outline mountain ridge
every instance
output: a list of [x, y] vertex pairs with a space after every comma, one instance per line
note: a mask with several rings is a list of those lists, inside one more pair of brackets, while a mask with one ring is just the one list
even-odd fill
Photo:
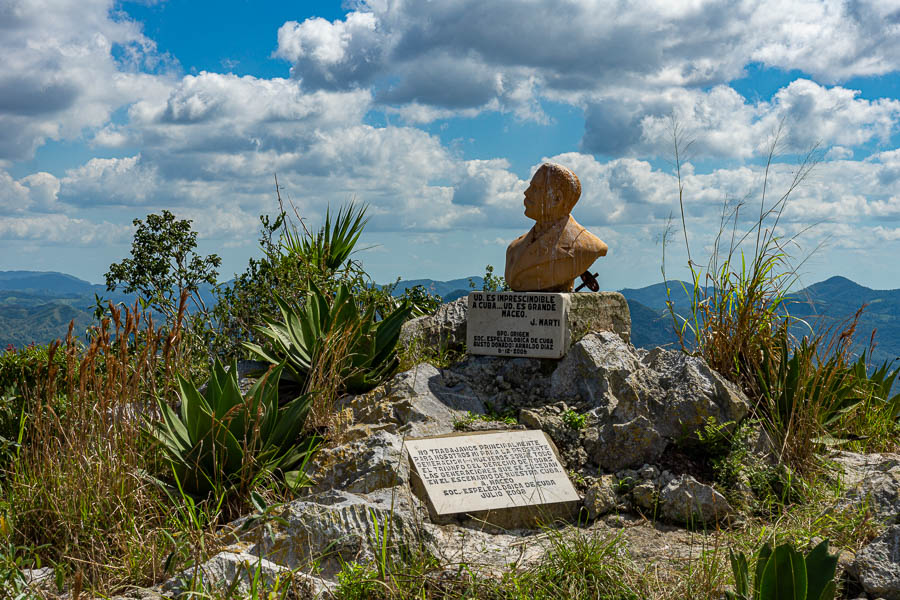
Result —
[[[94, 294], [117, 301], [134, 302], [134, 295], [107, 292], [105, 285], [91, 283], [66, 273], [17, 270], [0, 272], [0, 350], [10, 344], [17, 347], [33, 342], [43, 344], [65, 335], [70, 320], [75, 319], [77, 330], [85, 329], [93, 321]], [[900, 356], [900, 289], [877, 290], [858, 284], [843, 276], [835, 276], [792, 293], [787, 307], [791, 314], [819, 328], [839, 327], [865, 303], [866, 309], [860, 317], [857, 332], [857, 350], [868, 341], [870, 331], [876, 330], [877, 347], [872, 357], [875, 362], [890, 361]], [[619, 290], [627, 299], [632, 315], [632, 341], [639, 348], [677, 344], [671, 317], [666, 309], [666, 283], [660, 282], [640, 288], [624, 288]], [[470, 282], [479, 290], [483, 283], [482, 277], [473, 276], [445, 281], [426, 279], [401, 280], [392, 284], [394, 295], [401, 295], [406, 288], [421, 285], [431, 292], [441, 295], [445, 302], [467, 295], [472, 289]], [[686, 314], [690, 299], [682, 285], [690, 292], [692, 286], [688, 282], [668, 281], [668, 289], [677, 314]], [[804, 330], [799, 325], [795, 333], [802, 335]]]

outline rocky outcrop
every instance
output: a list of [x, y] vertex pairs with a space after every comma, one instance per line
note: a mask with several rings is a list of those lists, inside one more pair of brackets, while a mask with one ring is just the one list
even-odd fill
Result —
[[433, 315], [426, 315], [409, 320], [402, 326], [399, 343], [404, 347], [408, 347], [414, 344], [419, 344], [423, 347], [438, 349], [460, 350], [466, 344], [466, 333], [467, 297], [463, 297], [451, 302], [442, 304]]
[[854, 564], [855, 569], [860, 582], [871, 598], [882, 598], [886, 600], [900, 600], [900, 525], [893, 525], [857, 553]]
[[[583, 494], [583, 515], [594, 531], [611, 531], [637, 512], [650, 521], [709, 526], [726, 520], [735, 513], [719, 490], [689, 474], [657, 467], [666, 452], [713, 421], [731, 428], [748, 414], [750, 404], [740, 391], [698, 359], [676, 351], [636, 349], [627, 342], [629, 324], [621, 320], [608, 331], [585, 332], [560, 360], [471, 356], [444, 369], [421, 363], [368, 393], [339, 399], [336, 408], [345, 423], [337, 443], [316, 453], [307, 470], [314, 483], [307, 496], [284, 505], [270, 522], [237, 521], [221, 554], [168, 582], [170, 592], [194, 578], [245, 586], [247, 573], [271, 579], [290, 576], [312, 595], [325, 593], [334, 586], [342, 564], [377, 561], [382, 547], [397, 555], [414, 548], [451, 564], [478, 564], [480, 570], [501, 572], [513, 563], [523, 566], [540, 557], [550, 542], [539, 530], [499, 530], [470, 519], [433, 523], [424, 504], [411, 493], [404, 439], [461, 431], [525, 428], [546, 431], [558, 449], [561, 461]], [[412, 321], [403, 327], [406, 344], [416, 338], [429, 346], [458, 347], [465, 342], [465, 298], [443, 306], [437, 314]], [[682, 534], [674, 530], [636, 528], [628, 535], [644, 543]], [[587, 321], [621, 315], [615, 295], [608, 296], [608, 315], [587, 315]], [[893, 478], [892, 467], [883, 461], [877, 471]], [[888, 493], [882, 495], [885, 507], [892, 506]], [[645, 547], [638, 555], [653, 553]], [[583, 306], [574, 314], [586, 314]]]
[[681, 523], [689, 525], [709, 525], [725, 520], [735, 513], [723, 495], [710, 486], [699, 482], [689, 475], [681, 475], [668, 483], [662, 490], [659, 495], [660, 508], [662, 516], [673, 522]]
[[843, 485], [845, 489], [839, 507], [865, 504], [876, 519], [886, 524], [900, 523], [900, 454], [861, 454], [850, 452], [836, 452], [831, 458], [843, 471]]

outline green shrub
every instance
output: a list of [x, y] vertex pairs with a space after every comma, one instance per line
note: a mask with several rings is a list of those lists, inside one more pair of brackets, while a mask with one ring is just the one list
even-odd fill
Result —
[[441, 300], [420, 287], [408, 290], [397, 300], [391, 294], [396, 284], [382, 287], [375, 284], [358, 261], [352, 259], [356, 244], [365, 225], [365, 207], [357, 207], [351, 204], [339, 210], [334, 218], [328, 210], [324, 226], [314, 233], [308, 230], [301, 218], [298, 225], [282, 210], [275, 220], [261, 215], [260, 245], [265, 257], [258, 259], [251, 258], [244, 273], [237, 275], [231, 284], [220, 288], [214, 314], [220, 334], [215, 341], [216, 352], [229, 358], [240, 356], [245, 349], [244, 343], [265, 344], [267, 338], [259, 333], [266, 324], [262, 316], [277, 314], [280, 310], [276, 296], [293, 306], [301, 307], [306, 303], [309, 286], [313, 284], [331, 299], [343, 285], [350, 290], [358, 306], [364, 311], [373, 306], [377, 319], [384, 317], [406, 301], [415, 315], [432, 313]]
[[305, 393], [279, 408], [278, 384], [283, 364], [276, 366], [254, 384], [246, 395], [242, 395], [238, 385], [236, 362], [227, 371], [217, 359], [205, 392], [201, 394], [191, 382], [179, 376], [181, 407], [177, 413], [161, 399], [162, 422], [150, 429], [151, 436], [159, 442], [167, 460], [186, 489], [204, 494], [213, 491], [221, 493], [230, 489], [247, 490], [260, 474], [281, 472], [291, 487], [303, 482], [302, 467], [311, 451], [312, 440], [299, 441], [312, 396]]
[[785, 598], [793, 600], [834, 600], [836, 588], [834, 580], [838, 556], [828, 554], [828, 541], [824, 540], [804, 557], [789, 544], [778, 545], [773, 551], [769, 544], [764, 545], [759, 551], [752, 581], [752, 593], [748, 561], [743, 553], [735, 554], [729, 551], [732, 568], [735, 580], [735, 592], [725, 592], [728, 600], [775, 600]]
[[[485, 268], [485, 273], [483, 280], [482, 289], [485, 291], [501, 292], [505, 291], [509, 291], [509, 287], [503, 276], [495, 275], [493, 273], [495, 268], [489, 264]], [[475, 289], [476, 285], [474, 281], [470, 277], [469, 282], [469, 286], [471, 289]]]
[[269, 345], [245, 344], [252, 353], [272, 363], [284, 361], [293, 379], [308, 389], [316, 389], [314, 382], [333, 378], [338, 389], [357, 394], [372, 389], [392, 373], [398, 362], [396, 347], [402, 325], [412, 312], [406, 302], [379, 321], [375, 317], [375, 308], [372, 304], [362, 314], [349, 287], [343, 283], [331, 302], [314, 283], [310, 283], [307, 300], [301, 308], [275, 296], [282, 315], [282, 321], [266, 318], [267, 327], [258, 329], [259, 334], [267, 339]]
[[64, 380], [66, 375], [66, 363], [64, 354], [55, 351], [59, 343], [54, 344], [38, 345], [32, 344], [19, 349], [14, 349], [11, 345], [6, 350], [0, 353], [0, 391], [14, 387], [21, 389], [28, 388], [33, 388], [43, 372], [52, 367], [56, 369], [56, 383], [58, 384]]
[[587, 415], [586, 413], [579, 413], [571, 409], [568, 409], [562, 415], [562, 422], [572, 429], [578, 430], [583, 429], [586, 423]]

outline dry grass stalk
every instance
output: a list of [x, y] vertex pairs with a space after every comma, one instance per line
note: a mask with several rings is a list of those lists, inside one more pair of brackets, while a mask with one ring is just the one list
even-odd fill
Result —
[[76, 589], [83, 575], [85, 586], [107, 591], [121, 584], [147, 584], [159, 580], [165, 555], [171, 550], [165, 531], [171, 509], [159, 489], [144, 476], [157, 457], [140, 432], [145, 420], [157, 417], [154, 395], [170, 389], [181, 358], [180, 327], [170, 331], [154, 327], [151, 317], [137, 308], [120, 310], [111, 305], [111, 319], [106, 319], [92, 331], [90, 345], [82, 350], [70, 327], [65, 343], [66, 369], [63, 390], [56, 389], [57, 369], [52, 359], [62, 346], [57, 342], [51, 345], [48, 364], [33, 390], [24, 390], [33, 409], [21, 458], [8, 475], [8, 494], [15, 511], [15, 535], [26, 543], [41, 546], [45, 562], [76, 566]]

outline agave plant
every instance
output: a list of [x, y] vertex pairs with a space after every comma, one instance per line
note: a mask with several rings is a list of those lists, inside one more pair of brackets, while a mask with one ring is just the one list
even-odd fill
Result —
[[781, 336], [773, 350], [768, 348], [763, 351], [762, 365], [757, 373], [757, 381], [762, 394], [770, 403], [773, 416], [785, 428], [798, 411], [814, 408], [817, 420], [826, 433], [830, 433], [840, 418], [858, 406], [864, 399], [865, 391], [851, 369], [844, 364], [842, 355], [836, 352], [823, 362], [818, 359], [818, 340], [809, 341], [805, 338], [791, 351], [788, 346], [787, 336]]
[[339, 388], [352, 393], [360, 393], [372, 389], [385, 379], [397, 366], [396, 346], [402, 325], [412, 312], [409, 303], [404, 302], [381, 320], [376, 320], [374, 304], [361, 313], [350, 287], [342, 283], [331, 302], [318, 287], [310, 281], [306, 301], [302, 307], [291, 305], [276, 294], [275, 298], [282, 314], [282, 321], [265, 317], [266, 327], [257, 329], [258, 334], [270, 342], [269, 348], [251, 343], [244, 344], [252, 353], [272, 363], [285, 362], [287, 370], [295, 381], [305, 385], [313, 371], [329, 352], [339, 380]]
[[743, 553], [735, 554], [729, 550], [731, 564], [735, 580], [735, 592], [726, 592], [727, 600], [834, 600], [836, 589], [834, 579], [838, 556], [828, 554], [828, 541], [824, 540], [805, 557], [789, 544], [780, 545], [774, 549], [767, 543], [759, 549], [751, 593], [748, 562]]
[[351, 203], [349, 206], [340, 208], [333, 221], [329, 208], [326, 213], [325, 225], [314, 235], [308, 233], [302, 236], [298, 231], [285, 230], [281, 240], [281, 252], [300, 256], [325, 278], [329, 278], [340, 269], [353, 251], [366, 223], [365, 215], [366, 207], [358, 207]]
[[311, 394], [304, 394], [279, 407], [278, 380], [285, 365], [279, 364], [255, 382], [246, 395], [242, 395], [238, 385], [236, 362], [228, 370], [216, 359], [206, 390], [201, 394], [192, 382], [179, 375], [181, 405], [178, 413], [161, 399], [162, 422], [151, 428], [149, 432], [161, 445], [165, 455], [183, 486], [192, 491], [205, 493], [247, 483], [263, 472], [280, 471], [289, 485], [295, 487], [304, 481], [302, 469], [314, 446], [314, 439], [299, 440], [311, 402]]

